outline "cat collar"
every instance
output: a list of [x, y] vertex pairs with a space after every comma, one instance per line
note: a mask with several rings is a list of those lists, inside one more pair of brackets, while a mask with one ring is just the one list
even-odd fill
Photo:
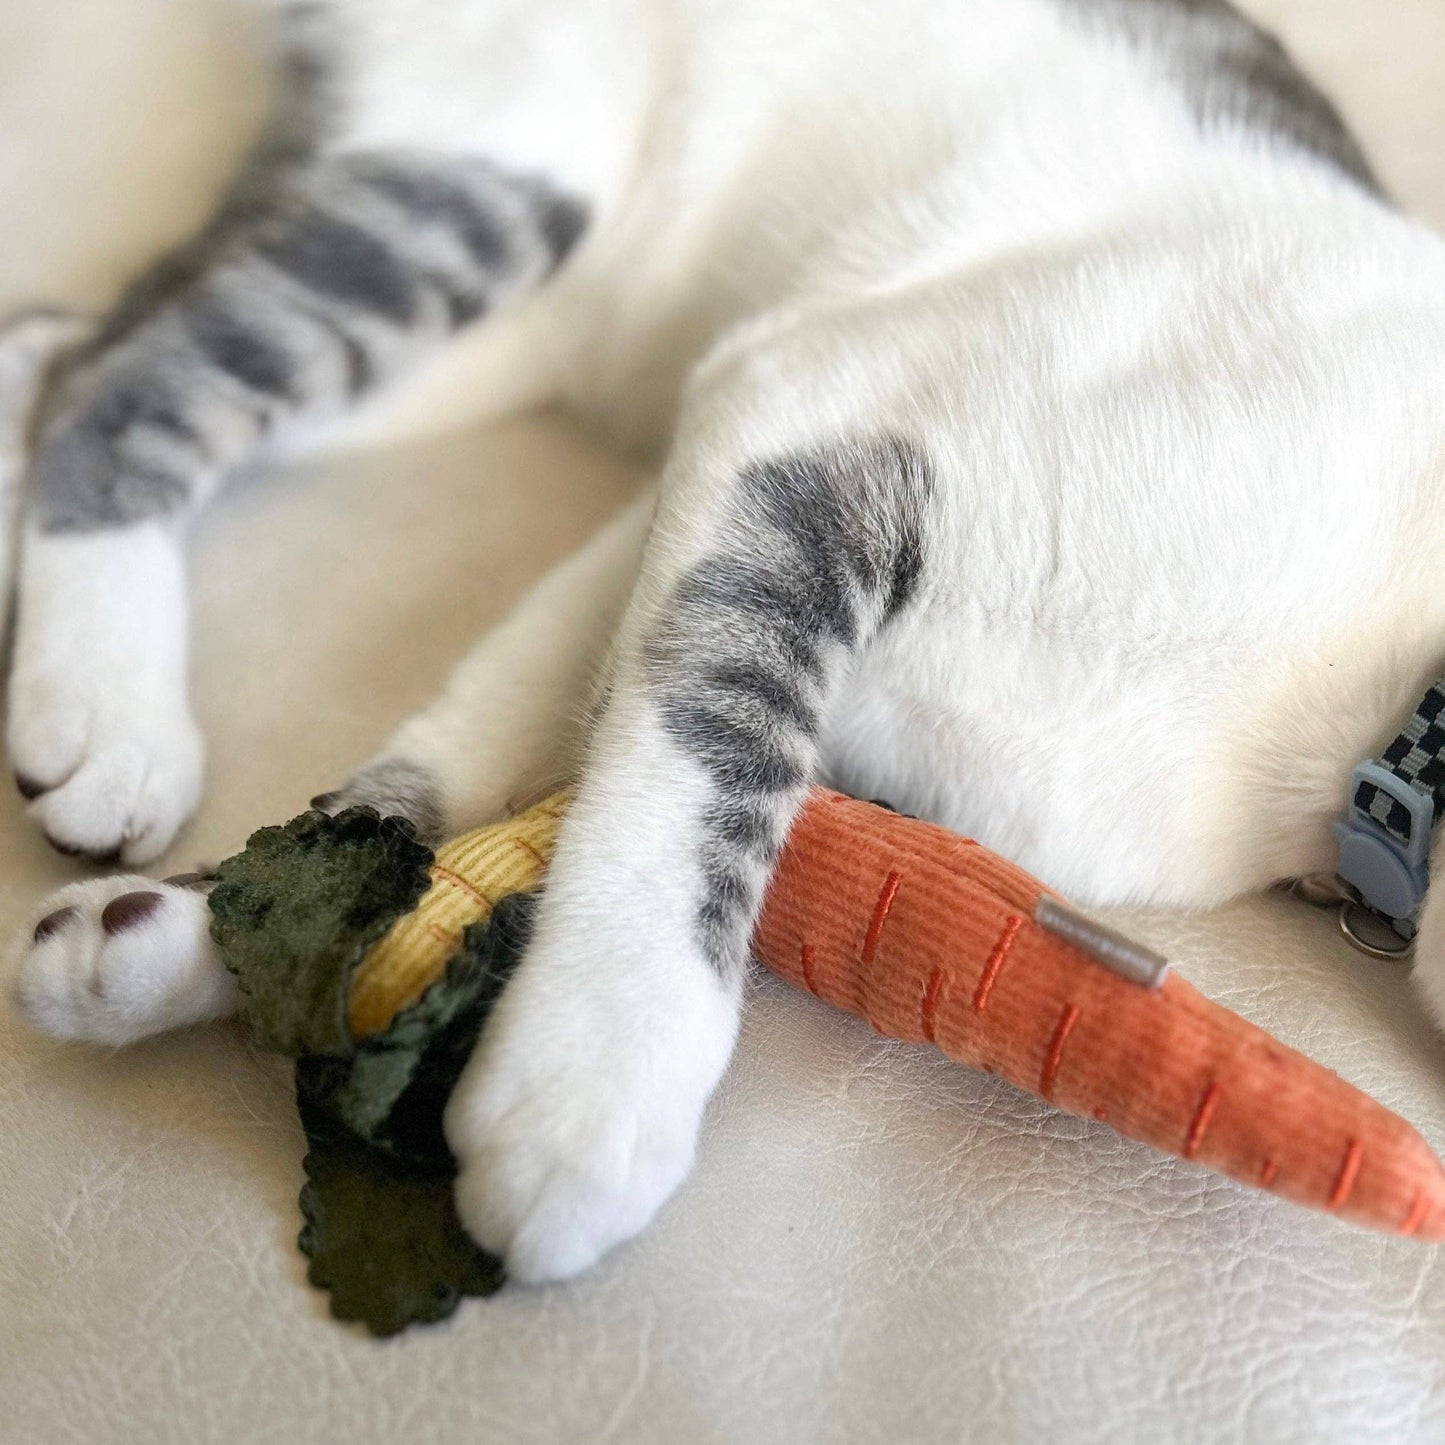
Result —
[[1374, 957], [1401, 957], [1411, 952], [1428, 883], [1428, 861], [1434, 827], [1445, 815], [1445, 678], [1431, 687], [1403, 728], [1378, 757], [1358, 764], [1351, 776], [1346, 816], [1333, 825], [1339, 853], [1334, 879], [1324, 875], [1298, 881], [1296, 891], [1311, 902], [1340, 904], [1340, 927], [1353, 946]]

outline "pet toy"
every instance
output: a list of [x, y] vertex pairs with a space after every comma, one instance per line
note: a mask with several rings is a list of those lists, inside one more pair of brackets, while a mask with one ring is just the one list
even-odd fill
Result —
[[[788, 838], [752, 941], [756, 957], [782, 977], [898, 1039], [932, 1043], [956, 1061], [991, 1072], [1067, 1111], [1104, 1121], [1127, 1137], [1353, 1223], [1428, 1240], [1445, 1239], [1445, 1170], [1414, 1129], [1357, 1088], [1197, 992], [1159, 958], [1075, 913], [1030, 876], [978, 844], [882, 807], [814, 789]], [[297, 1057], [297, 1097], [310, 1142], [301, 1239], [313, 1283], [330, 1290], [333, 1313], [384, 1334], [450, 1313], [462, 1295], [490, 1293], [502, 1272], [461, 1230], [451, 1203], [452, 1162], [440, 1130], [441, 1111], [487, 1014], [525, 943], [532, 899], [541, 883], [568, 800], [560, 795], [506, 822], [459, 837], [432, 855], [401, 821], [354, 808], [332, 818], [313, 812], [253, 835], [245, 851], [220, 866], [210, 898], [215, 936], [262, 1042]]]

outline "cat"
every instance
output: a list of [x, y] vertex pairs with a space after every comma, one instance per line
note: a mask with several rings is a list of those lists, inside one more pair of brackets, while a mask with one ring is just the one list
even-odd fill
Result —
[[[183, 524], [230, 472], [352, 406], [465, 328], [505, 329], [516, 404], [559, 401], [661, 459], [659, 484], [549, 577], [459, 667], [444, 694], [321, 807], [364, 803], [408, 817], [428, 841], [493, 818], [564, 776], [578, 786], [529, 949], [462, 1078], [446, 1117], [462, 1221], [522, 1281], [571, 1277], [641, 1230], [682, 1181], [735, 1038], [751, 927], [775, 858], [808, 785], [818, 779], [973, 834], [1084, 903], [1204, 906], [1330, 866], [1350, 770], [1389, 739], [1445, 658], [1445, 240], [1392, 209], [1339, 117], [1266, 34], [1216, 0], [309, 0], [274, 10], [281, 97], [272, 123], [212, 222], [78, 343], [62, 322], [32, 320], [6, 348], [12, 460], [32, 401], [9, 727], [9, 752], [32, 818], [58, 847], [136, 868], [167, 846], [199, 798], [203, 750], [186, 697]], [[203, 890], [128, 873], [61, 888], [16, 950], [9, 986], [20, 1012], [48, 1034], [113, 1043], [231, 1012], [236, 996], [208, 941]], [[1426, 1003], [1445, 1024], [1445, 904], [1426, 906], [1416, 968]]]

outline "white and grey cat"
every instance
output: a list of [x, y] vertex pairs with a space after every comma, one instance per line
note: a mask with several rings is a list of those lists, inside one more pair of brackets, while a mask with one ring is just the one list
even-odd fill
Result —
[[[1328, 866], [1350, 769], [1391, 737], [1445, 657], [1445, 242], [1390, 208], [1340, 121], [1274, 42], [1215, 0], [311, 0], [277, 10], [284, 96], [274, 125], [205, 234], [157, 269], [55, 373], [36, 428], [23, 533], [8, 746], [32, 817], [58, 846], [136, 866], [162, 851], [198, 800], [203, 750], [187, 704], [183, 526], [221, 480], [265, 447], [347, 407], [459, 331], [502, 316], [516, 403], [561, 400], [665, 457], [657, 489], [551, 576], [462, 663], [447, 691], [326, 806], [362, 800], [409, 815], [429, 838], [481, 822], [566, 774], [579, 783], [530, 949], [469, 1066], [447, 1116], [463, 1221], [524, 1280], [570, 1276], [643, 1227], [689, 1170], [702, 1113], [734, 1043], [748, 936], [775, 855], [810, 779], [820, 778], [974, 834], [1084, 902], [1206, 905]], [[127, 875], [61, 889], [17, 954], [11, 989], [25, 1015], [54, 1035], [117, 1042], [227, 1012], [235, 1002], [196, 892]], [[39, 320], [12, 334], [0, 380], [17, 418], [63, 325]], [[1445, 1021], [1445, 902], [1426, 909], [1416, 972]]]

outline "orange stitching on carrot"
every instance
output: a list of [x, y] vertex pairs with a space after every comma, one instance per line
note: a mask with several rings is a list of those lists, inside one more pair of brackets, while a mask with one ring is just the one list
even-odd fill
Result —
[[881, 889], [864, 943], [862, 953], [862, 962], [871, 963], [884, 926], [902, 880], [902, 874], [895, 871], [888, 874]]
[[1325, 1207], [1331, 1211], [1339, 1209], [1348, 1201], [1359, 1172], [1363, 1156], [1363, 1144], [1357, 1139], [1351, 1139], [1346, 1151], [1337, 1177]]
[[1259, 1183], [1262, 1188], [1269, 1189], [1273, 1183], [1278, 1173], [1278, 1165], [1274, 1157], [1267, 1157], [1264, 1162], [1260, 1174]]
[[1413, 1236], [1423, 1222], [1429, 1208], [1429, 1198], [1424, 1188], [1422, 1187], [1417, 1190], [1409, 1210], [1399, 1232], [1403, 1236]]
[[803, 944], [801, 951], [801, 964], [803, 977], [806, 987], [817, 997], [818, 993], [814, 972], [815, 951], [811, 945]]
[[538, 866], [545, 869], [547, 864], [545, 859], [536, 847], [521, 837], [513, 837], [512, 842], [531, 856]]
[[1183, 1157], [1187, 1159], [1193, 1158], [1198, 1152], [1220, 1099], [1221, 1089], [1217, 1083], [1211, 1082], [1205, 1092], [1188, 1131], [1183, 1151]]
[[460, 936], [447, 930], [436, 924], [430, 924], [426, 930], [435, 940], [446, 946], [457, 947], [461, 941]]
[[1041, 1098], [1049, 1098], [1068, 1038], [1081, 1013], [1078, 1005], [1070, 1004], [1064, 1008], [1057, 1026], [1041, 1073], [1039, 1091]]
[[489, 910], [493, 908], [493, 903], [464, 877], [437, 863], [433, 863], [431, 871], [434, 877], [445, 880], [465, 893], [475, 902]]
[[989, 998], [1000, 971], [1017, 936], [1023, 925], [1024, 919], [1010, 915], [987, 962], [973, 1001], [974, 1012], [982, 1013], [986, 1009]]
[[944, 992], [945, 976], [942, 967], [935, 967], [930, 975], [925, 991], [922, 1003], [921, 1021], [923, 1034], [929, 1042], [936, 1042], [935, 1027], [936, 1016]]

